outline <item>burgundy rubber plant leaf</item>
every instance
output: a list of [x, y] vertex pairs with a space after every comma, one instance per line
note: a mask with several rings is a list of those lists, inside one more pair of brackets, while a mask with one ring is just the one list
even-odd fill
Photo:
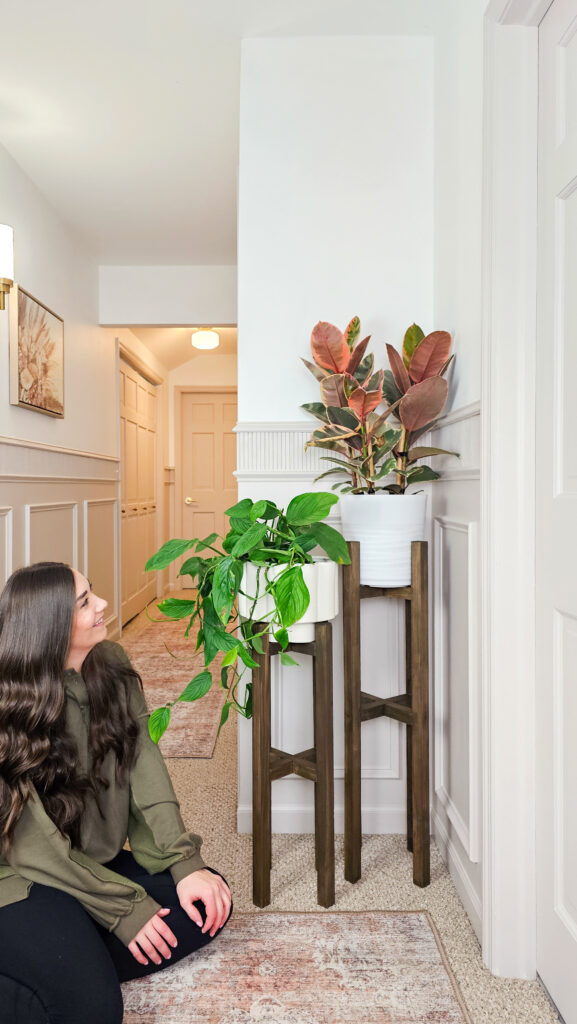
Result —
[[327, 375], [327, 372], [309, 361], [301, 357], [302, 362], [318, 381], [322, 381]]
[[386, 346], [390, 365], [395, 383], [399, 391], [404, 394], [408, 391], [411, 386], [411, 381], [407, 370], [401, 357], [394, 347], [388, 344]]
[[451, 344], [451, 335], [445, 331], [435, 331], [425, 337], [414, 351], [409, 368], [409, 375], [414, 383], [419, 383], [429, 378], [439, 375], [449, 355]]
[[370, 341], [370, 334], [356, 346], [352, 352], [347, 367], [347, 373], [353, 376], [359, 366], [364, 355], [369, 341]]
[[344, 374], [330, 374], [322, 380], [320, 384], [321, 397], [325, 406], [342, 407], [347, 405], [345, 393], [344, 384], [345, 379]]
[[323, 367], [336, 374], [341, 373], [346, 369], [350, 356], [349, 348], [344, 335], [337, 327], [327, 322], [319, 322], [313, 329], [311, 337], [311, 347], [314, 359], [318, 366]]
[[412, 386], [403, 397], [398, 408], [398, 416], [404, 427], [410, 432], [417, 430], [436, 418], [444, 407], [448, 393], [448, 382], [444, 377], [434, 376]]
[[367, 391], [359, 387], [349, 396], [348, 403], [350, 407], [354, 410], [361, 421], [364, 422], [368, 414], [376, 408], [382, 400], [382, 389], [371, 391]]

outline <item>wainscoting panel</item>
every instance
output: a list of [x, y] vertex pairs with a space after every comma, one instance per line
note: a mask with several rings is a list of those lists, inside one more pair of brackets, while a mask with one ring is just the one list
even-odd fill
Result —
[[119, 551], [119, 483], [118, 460], [111, 457], [0, 437], [0, 580], [2, 584], [14, 569], [40, 560], [64, 561], [88, 575], [97, 593], [108, 601], [108, 636], [114, 639], [119, 636], [117, 570]]

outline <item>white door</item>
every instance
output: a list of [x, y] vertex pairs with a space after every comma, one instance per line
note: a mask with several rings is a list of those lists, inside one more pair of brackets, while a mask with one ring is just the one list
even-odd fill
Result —
[[536, 763], [537, 921], [537, 969], [567, 1024], [577, 1023], [577, 0], [555, 0], [539, 27], [539, 166], [538, 313], [536, 428], [537, 443], [536, 572], [537, 759]]
[[156, 387], [121, 359], [120, 364], [120, 423], [121, 445], [122, 531], [122, 625], [126, 623], [143, 609], [156, 595], [156, 574], [144, 572], [146, 561], [156, 549], [156, 441], [157, 407]]

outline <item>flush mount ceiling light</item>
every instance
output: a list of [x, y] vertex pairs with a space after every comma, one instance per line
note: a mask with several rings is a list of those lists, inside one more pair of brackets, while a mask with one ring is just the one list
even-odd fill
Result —
[[198, 329], [192, 333], [191, 340], [192, 346], [198, 349], [213, 349], [218, 347], [220, 341], [219, 334], [213, 329]]
[[14, 274], [13, 235], [13, 228], [7, 225], [0, 224], [0, 310], [5, 310], [5, 294], [8, 294], [13, 284]]

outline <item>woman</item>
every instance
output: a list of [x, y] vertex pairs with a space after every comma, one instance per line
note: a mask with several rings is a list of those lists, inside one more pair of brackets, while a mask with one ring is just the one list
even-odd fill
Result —
[[[186, 831], [162, 756], [147, 734], [148, 715], [139, 678], [121, 647], [107, 642], [103, 614], [107, 602], [93, 594], [85, 576], [63, 564], [46, 562], [18, 570], [8, 581], [0, 597], [0, 1023], [9, 1024], [122, 1024], [123, 1008], [119, 982], [156, 972], [209, 942], [227, 922], [231, 909], [230, 889], [219, 874], [205, 866], [200, 854], [201, 837]], [[131, 852], [122, 849], [128, 837]]]

